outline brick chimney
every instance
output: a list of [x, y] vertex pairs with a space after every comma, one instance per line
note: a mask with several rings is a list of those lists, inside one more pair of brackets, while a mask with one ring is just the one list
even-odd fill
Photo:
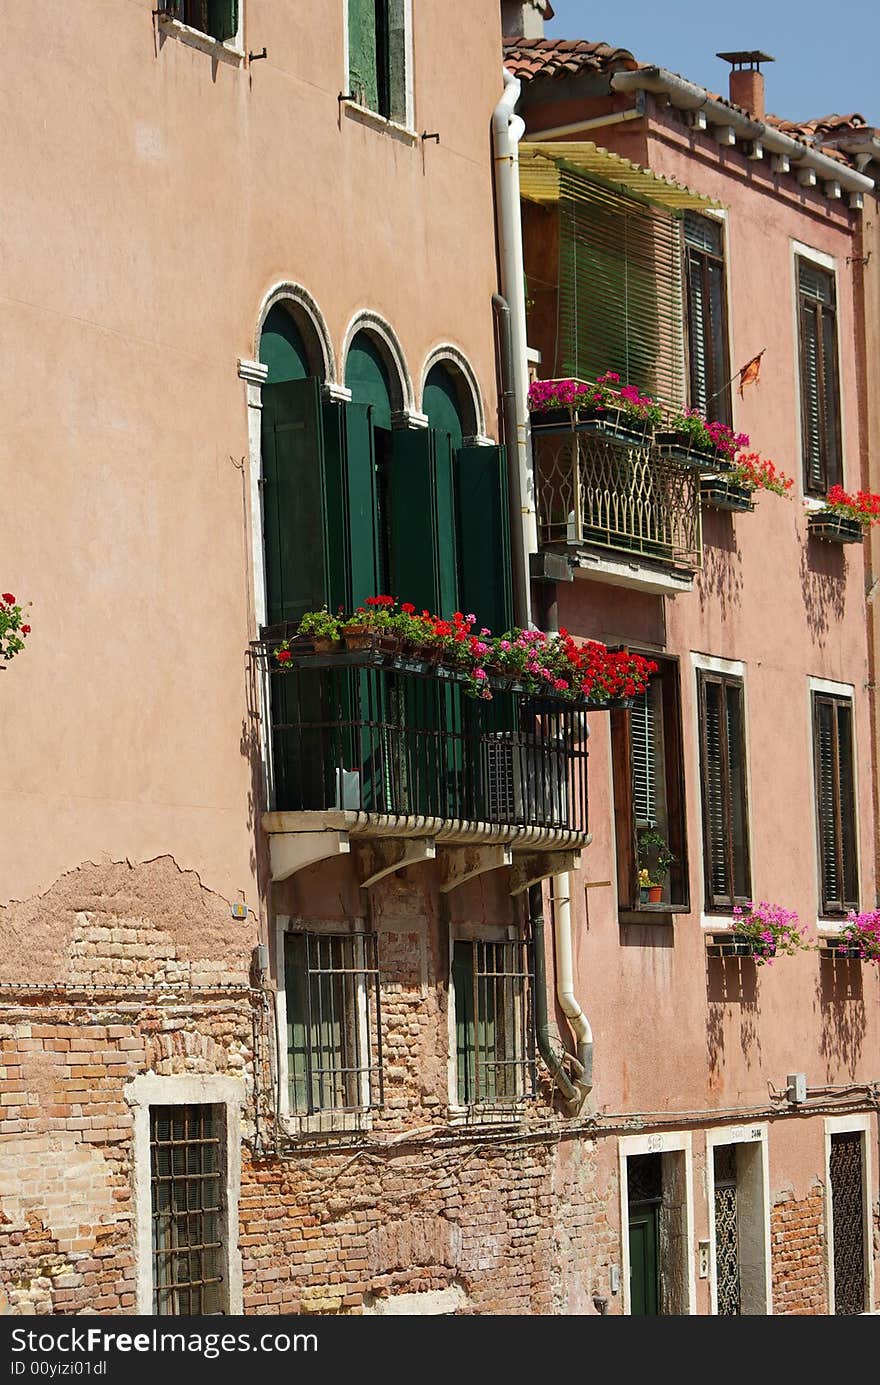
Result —
[[505, 37], [522, 38], [544, 38], [544, 21], [554, 18], [554, 13], [550, 0], [502, 0], [501, 6], [502, 16], [502, 32]]
[[760, 63], [774, 61], [773, 57], [758, 51], [716, 53], [717, 57], [732, 64], [729, 79], [729, 99], [731, 103], [744, 109], [756, 120], [763, 120], [765, 113], [764, 76], [760, 69]]

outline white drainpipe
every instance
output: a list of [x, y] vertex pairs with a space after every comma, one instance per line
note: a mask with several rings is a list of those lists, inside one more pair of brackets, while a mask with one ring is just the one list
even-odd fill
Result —
[[593, 1035], [589, 1021], [574, 993], [574, 978], [571, 913], [571, 874], [567, 872], [555, 877], [553, 884], [553, 917], [555, 936], [555, 950], [557, 994], [560, 1005], [577, 1039], [577, 1059], [582, 1070], [575, 1083], [585, 1096], [593, 1089]]
[[[510, 308], [514, 401], [516, 412], [516, 462], [519, 481], [520, 507], [520, 533], [511, 537], [523, 547], [525, 574], [529, 571], [529, 554], [537, 551], [537, 531], [534, 477], [531, 456], [529, 420], [527, 398], [529, 385], [524, 283], [524, 266], [519, 181], [518, 146], [525, 131], [525, 123], [513, 112], [522, 89], [519, 81], [505, 68], [503, 75], [505, 90], [495, 109], [492, 120], [502, 292]], [[523, 607], [518, 613], [519, 622], [526, 627], [530, 622], [530, 605], [527, 577], [521, 599]]]

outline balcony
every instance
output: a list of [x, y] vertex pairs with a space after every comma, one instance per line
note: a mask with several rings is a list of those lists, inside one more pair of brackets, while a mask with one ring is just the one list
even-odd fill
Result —
[[[503, 676], [490, 677], [492, 700], [475, 700], [465, 694], [465, 676], [457, 670], [375, 648], [327, 653], [299, 652], [281, 672], [271, 654], [277, 640], [266, 640], [251, 646], [272, 714], [268, 757], [270, 810], [262, 818], [267, 833], [345, 837], [372, 838], [392, 838], [569, 853], [588, 843], [586, 706], [532, 694]], [[308, 863], [302, 841], [295, 846], [295, 870]], [[290, 872], [272, 862], [276, 880]]]
[[[662, 454], [649, 433], [640, 440], [629, 440], [619, 431], [556, 422], [542, 424], [537, 415], [532, 422], [540, 540], [544, 547], [564, 549], [589, 576], [591, 561], [598, 569], [595, 574], [613, 582], [623, 559], [628, 570], [642, 569], [642, 579], [625, 582], [659, 592], [690, 587], [693, 572], [702, 565], [700, 467]], [[603, 573], [602, 550], [612, 559]]]

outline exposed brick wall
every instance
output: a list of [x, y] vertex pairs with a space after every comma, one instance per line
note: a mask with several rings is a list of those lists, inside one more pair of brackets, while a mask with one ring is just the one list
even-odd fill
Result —
[[773, 1310], [776, 1315], [819, 1315], [827, 1313], [824, 1225], [824, 1196], [822, 1187], [816, 1184], [806, 1197], [798, 1199], [791, 1190], [778, 1194], [771, 1210], [771, 1227]]

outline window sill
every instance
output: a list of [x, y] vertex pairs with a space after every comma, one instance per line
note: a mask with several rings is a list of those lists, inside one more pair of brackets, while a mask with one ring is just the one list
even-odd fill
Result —
[[170, 16], [159, 15], [158, 19], [159, 27], [162, 31], [199, 50], [231, 65], [240, 67], [244, 65], [246, 55], [243, 50], [239, 49], [233, 40], [221, 41]]
[[690, 912], [689, 906], [668, 904], [662, 902], [655, 904], [646, 904], [626, 909], [622, 908], [618, 909], [618, 920], [620, 924], [653, 924], [667, 922], [671, 924], [675, 915], [685, 914]]
[[340, 104], [348, 117], [373, 128], [387, 133], [411, 145], [415, 145], [419, 142], [420, 136], [416, 131], [368, 108], [351, 99], [344, 97], [340, 99]]
[[287, 1137], [293, 1140], [306, 1137], [343, 1135], [370, 1131], [372, 1127], [372, 1112], [368, 1110], [340, 1112], [330, 1110], [309, 1116], [297, 1116], [288, 1114], [281, 1117], [281, 1126]]

